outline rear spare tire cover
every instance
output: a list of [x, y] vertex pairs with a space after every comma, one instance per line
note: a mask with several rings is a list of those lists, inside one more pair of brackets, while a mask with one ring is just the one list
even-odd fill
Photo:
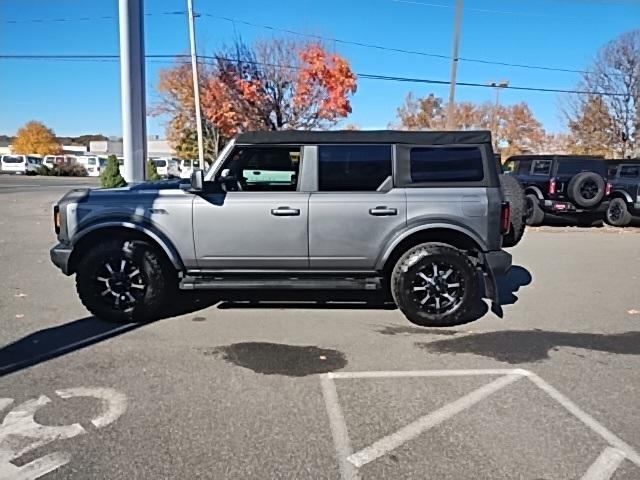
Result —
[[573, 177], [570, 181], [567, 188], [567, 196], [579, 206], [585, 208], [593, 207], [599, 204], [603, 199], [605, 191], [605, 181], [600, 175], [594, 172], [581, 172]]

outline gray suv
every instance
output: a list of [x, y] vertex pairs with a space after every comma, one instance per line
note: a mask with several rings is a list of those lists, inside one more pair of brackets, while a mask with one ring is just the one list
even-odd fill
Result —
[[97, 317], [115, 321], [144, 321], [158, 317], [176, 289], [243, 289], [378, 290], [389, 294], [410, 321], [423, 326], [444, 326], [465, 322], [483, 296], [497, 302], [496, 276], [508, 272], [512, 256], [500, 249], [510, 224], [509, 204], [505, 202], [488, 131], [450, 132], [353, 131], [316, 132], [245, 132], [229, 143], [209, 171], [195, 171], [189, 183], [176, 180], [141, 184], [118, 189], [72, 190], [53, 207], [59, 244], [51, 250], [51, 259], [66, 275], [76, 274], [77, 291], [84, 305]]

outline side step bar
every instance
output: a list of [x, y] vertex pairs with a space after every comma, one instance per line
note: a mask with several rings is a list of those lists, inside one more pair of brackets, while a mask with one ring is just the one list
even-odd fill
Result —
[[222, 289], [273, 289], [322, 290], [378, 290], [382, 288], [382, 277], [378, 276], [311, 276], [303, 275], [297, 276], [275, 275], [237, 275], [217, 275], [185, 276], [181, 281], [179, 287], [184, 290], [196, 290], [205, 289], [209, 290]]

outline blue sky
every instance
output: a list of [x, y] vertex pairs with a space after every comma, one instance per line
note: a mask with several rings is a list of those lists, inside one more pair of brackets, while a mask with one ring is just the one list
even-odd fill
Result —
[[[574, 69], [585, 69], [599, 47], [622, 32], [637, 28], [640, 23], [640, 2], [635, 0], [466, 0], [462, 29], [460, 57]], [[384, 45], [390, 47], [450, 55], [455, 0], [273, 0], [248, 0], [233, 2], [194, 0], [196, 11], [329, 37]], [[14, 134], [19, 126], [32, 119], [42, 120], [60, 135], [99, 133], [121, 136], [119, 70], [118, 62], [0, 60], [0, 133]], [[117, 0], [0, 0], [0, 54], [118, 54]], [[432, 93], [447, 98], [448, 86], [362, 80], [353, 99], [353, 113], [346, 121], [366, 128], [382, 128], [395, 119], [396, 110], [409, 90], [420, 96]], [[341, 44], [330, 45], [350, 61], [355, 72], [447, 80], [450, 72], [450, 60], [389, 52]], [[188, 26], [185, 15], [164, 15], [160, 13], [186, 10], [186, 0], [145, 0], [147, 54], [179, 54], [188, 52]], [[461, 62], [458, 72], [458, 81], [485, 83], [494, 80], [508, 79], [512, 85], [573, 89], [579, 78], [578, 74]], [[197, 24], [198, 53], [209, 54], [234, 37], [234, 29], [248, 42], [269, 37], [274, 32], [201, 16]], [[558, 108], [562, 101], [561, 94], [506, 91], [501, 94], [503, 104], [526, 100], [547, 130], [558, 131], [565, 127]], [[493, 99], [493, 90], [484, 88], [458, 87], [456, 99], [481, 102]], [[147, 61], [147, 97], [149, 106], [158, 99], [155, 90], [158, 70], [168, 65]], [[160, 118], [148, 118], [148, 133], [164, 135], [164, 121]], [[22, 22], [31, 19], [68, 19], [61, 22]], [[75, 21], [86, 16], [92, 20]]]

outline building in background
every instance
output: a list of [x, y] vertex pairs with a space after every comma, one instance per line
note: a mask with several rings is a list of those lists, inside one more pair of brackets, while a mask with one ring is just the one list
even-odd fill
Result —
[[[94, 155], [105, 156], [111, 155], [122, 156], [123, 152], [123, 145], [121, 141], [116, 141], [109, 140], [105, 141], [90, 141], [90, 153]], [[149, 158], [171, 157], [175, 156], [175, 151], [167, 140], [156, 138], [147, 139], [147, 154]]]

